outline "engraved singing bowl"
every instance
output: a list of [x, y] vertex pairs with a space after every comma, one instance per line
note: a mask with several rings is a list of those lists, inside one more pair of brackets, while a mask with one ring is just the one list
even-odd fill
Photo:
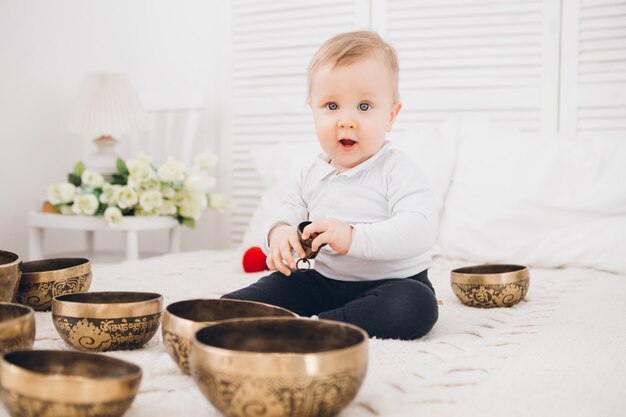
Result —
[[524, 265], [494, 264], [492, 265], [480, 265], [460, 268], [451, 271], [451, 282], [452, 290], [462, 303], [469, 306], [486, 308], [499, 307], [510, 307], [521, 301], [527, 293], [529, 285], [529, 269]]
[[32, 348], [35, 338], [35, 317], [33, 309], [29, 307], [17, 304], [0, 302], [0, 355], [6, 353], [18, 350], [26, 350]]
[[356, 326], [333, 321], [290, 318], [255, 318], [224, 321], [198, 331], [193, 338], [190, 362], [192, 376], [202, 392], [214, 406], [226, 416], [305, 417], [313, 416], [322, 417], [336, 415], [355, 397], [366, 374], [368, 362], [368, 335]]
[[16, 417], [56, 416], [71, 417], [113, 417], [122, 416], [130, 406], [138, 390], [142, 375], [141, 368], [131, 363], [103, 355], [64, 351], [42, 351], [18, 351], [6, 354], [0, 360], [0, 395], [11, 416]]
[[55, 297], [52, 304], [52, 316], [54, 325], [62, 339], [70, 346], [82, 351], [95, 352], [136, 349], [141, 347], [152, 338], [157, 331], [160, 324], [163, 302], [163, 298], [161, 294], [142, 292], [91, 292], [85, 293], [68, 294]]
[[11, 252], [0, 250], [0, 302], [11, 302], [14, 298], [20, 281], [21, 273], [21, 261], [18, 255]]
[[189, 374], [189, 353], [192, 339], [197, 330], [223, 320], [239, 318], [266, 317], [271, 316], [296, 317], [296, 314], [283, 308], [257, 302], [226, 299], [195, 299], [173, 303], [167, 306], [163, 314], [162, 332], [164, 344], [170, 357], [177, 363], [182, 371]]
[[89, 260], [82, 258], [57, 258], [26, 262], [22, 263], [22, 276], [16, 297], [19, 303], [30, 306], [37, 311], [50, 311], [53, 298], [58, 295], [82, 292], [88, 291], [92, 280], [91, 265]]

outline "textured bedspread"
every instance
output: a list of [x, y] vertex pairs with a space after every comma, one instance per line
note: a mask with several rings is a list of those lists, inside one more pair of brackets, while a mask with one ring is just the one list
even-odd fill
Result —
[[[530, 290], [525, 301], [511, 308], [487, 310], [465, 307], [454, 297], [449, 285], [449, 270], [465, 265], [438, 258], [429, 274], [442, 303], [439, 321], [429, 335], [416, 341], [371, 340], [368, 375], [355, 401], [342, 412], [341, 417], [374, 416], [503, 416], [622, 416], [626, 408], [626, 277], [594, 271], [577, 269], [531, 270]], [[203, 251], [176, 254], [132, 262], [94, 267], [92, 290], [133, 290], [161, 292], [165, 297], [165, 304], [189, 298], [215, 297], [255, 281], [261, 274], [244, 274], [239, 267], [240, 253], [232, 251]], [[144, 374], [139, 394], [126, 416], [216, 416], [220, 415], [201, 394], [190, 377], [182, 374], [163, 349], [160, 331], [142, 350], [107, 353], [142, 366]], [[59, 338], [52, 324], [50, 313], [37, 313], [36, 349], [69, 349]], [[0, 417], [8, 416], [3, 408]]]

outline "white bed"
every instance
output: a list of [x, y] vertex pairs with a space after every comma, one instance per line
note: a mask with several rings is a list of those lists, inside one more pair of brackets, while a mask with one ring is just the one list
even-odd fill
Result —
[[[463, 306], [452, 293], [449, 284], [449, 270], [468, 263], [436, 258], [429, 274], [441, 301], [439, 321], [426, 337], [415, 341], [370, 340], [370, 358], [368, 374], [356, 399], [341, 413], [343, 417], [374, 416], [453, 416], [457, 415], [566, 416], [622, 416], [626, 407], [626, 323], [625, 317], [626, 276], [585, 269], [531, 269], [530, 289], [525, 301], [511, 308], [481, 309]], [[198, 251], [170, 255], [112, 265], [96, 265], [91, 290], [148, 290], [163, 293], [166, 303], [197, 297], [213, 298], [254, 281], [262, 274], [247, 274], [241, 271], [239, 251]], [[126, 416], [216, 416], [220, 415], [201, 394], [190, 376], [183, 375], [165, 352], [160, 332], [141, 350], [107, 353], [140, 365], [144, 373], [139, 393]], [[52, 324], [50, 313], [37, 313], [37, 335], [34, 349], [69, 349], [59, 337]], [[3, 408], [0, 417], [9, 416]]]

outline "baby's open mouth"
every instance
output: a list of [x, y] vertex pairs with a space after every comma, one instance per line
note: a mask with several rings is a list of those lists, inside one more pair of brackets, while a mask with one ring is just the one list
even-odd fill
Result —
[[351, 147], [356, 144], [356, 141], [349, 139], [341, 139], [339, 141], [342, 146], [347, 148]]

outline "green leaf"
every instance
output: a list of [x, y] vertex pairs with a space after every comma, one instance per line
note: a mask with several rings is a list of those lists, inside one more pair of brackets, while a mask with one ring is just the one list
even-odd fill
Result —
[[74, 167], [72, 174], [80, 178], [82, 175], [85, 169], [85, 165], [82, 161], [78, 161]]
[[81, 177], [74, 174], [75, 173], [72, 173], [68, 174], [68, 182], [72, 184], [77, 187], [79, 187], [81, 184]]
[[127, 183], [127, 178], [125, 175], [117, 174], [113, 174], [111, 184], [118, 185], [126, 185]]
[[103, 216], [105, 211], [108, 206], [104, 204], [101, 203], [98, 208], [98, 209], [95, 214], [97, 216]]
[[183, 218], [182, 224], [185, 226], [186, 226], [193, 229], [195, 228], [195, 219], [191, 218]]
[[122, 175], [124, 176], [128, 176], [129, 175], [129, 171], [127, 166], [124, 161], [120, 158], [117, 158], [116, 163], [117, 172]]

